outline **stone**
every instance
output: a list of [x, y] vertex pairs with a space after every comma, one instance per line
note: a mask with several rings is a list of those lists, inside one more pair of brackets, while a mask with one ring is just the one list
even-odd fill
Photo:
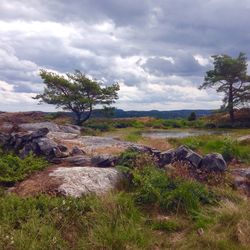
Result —
[[223, 172], [227, 170], [227, 165], [221, 154], [215, 153], [211, 153], [213, 154], [208, 154], [203, 157], [201, 164], [201, 169], [208, 171], [221, 172]]
[[0, 133], [0, 146], [3, 146], [8, 143], [11, 137], [11, 135], [3, 133]]
[[68, 149], [65, 145], [59, 144], [58, 147], [59, 148], [61, 152], [67, 152], [68, 150]]
[[80, 126], [68, 124], [69, 125], [60, 125], [59, 127], [60, 131], [65, 133], [80, 134], [81, 132], [81, 128]]
[[244, 135], [246, 136], [242, 136], [237, 139], [237, 141], [241, 143], [248, 144], [250, 143], [250, 135]]
[[87, 156], [80, 155], [76, 155], [74, 156], [70, 156], [66, 158], [63, 159], [63, 162], [68, 163], [72, 165], [79, 166], [86, 166], [91, 165], [91, 158]]
[[28, 139], [31, 140], [37, 138], [44, 137], [49, 133], [49, 129], [45, 127], [43, 128], [41, 128], [35, 131], [29, 135]]
[[123, 175], [119, 171], [113, 168], [107, 168], [103, 169], [92, 167], [60, 167], [55, 170], [48, 175], [54, 178], [59, 179], [62, 183], [57, 189], [58, 192], [66, 196], [80, 197], [92, 193], [97, 195], [101, 195], [115, 188], [121, 179], [122, 181]]
[[182, 145], [178, 147], [175, 151], [175, 158], [178, 160], [185, 160], [187, 155], [193, 152], [193, 151], [184, 145]]
[[202, 160], [202, 156], [201, 156], [198, 154], [192, 151], [193, 152], [189, 152], [185, 159], [189, 161], [193, 166], [197, 168], [199, 167]]
[[76, 146], [75, 145], [72, 149], [71, 153], [69, 154], [73, 156], [74, 155], [85, 155], [86, 153], [82, 150]]
[[100, 155], [92, 157], [91, 162], [94, 166], [102, 168], [110, 167], [114, 166], [118, 159], [119, 158], [111, 155], [105, 154], [101, 154], [103, 155]]
[[39, 152], [34, 152], [34, 153], [47, 156], [47, 157], [53, 155], [54, 155], [53, 149], [56, 148], [57, 148], [58, 145], [52, 140], [48, 138], [44, 137], [46, 138], [40, 138], [36, 140], [36, 142], [39, 148]]
[[162, 166], [167, 165], [171, 163], [174, 157], [175, 151], [174, 149], [172, 149], [162, 152], [161, 153], [159, 157], [159, 164]]
[[162, 152], [156, 149], [150, 149], [150, 154], [151, 154], [156, 157], [159, 158], [161, 153]]
[[37, 131], [37, 130], [42, 128], [46, 128], [51, 132], [60, 132], [60, 127], [56, 124], [52, 122], [40, 122], [36, 123], [24, 123], [19, 125], [19, 127], [27, 131]]

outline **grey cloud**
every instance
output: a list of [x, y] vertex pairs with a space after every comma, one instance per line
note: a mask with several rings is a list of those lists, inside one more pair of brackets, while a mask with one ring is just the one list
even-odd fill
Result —
[[185, 54], [178, 57], [173, 58], [174, 61], [172, 62], [169, 60], [163, 58], [157, 57], [150, 58], [141, 66], [150, 73], [157, 75], [173, 75], [173, 74], [181, 76], [190, 76], [195, 75], [204, 74], [206, 68], [202, 67], [195, 59], [192, 55]]

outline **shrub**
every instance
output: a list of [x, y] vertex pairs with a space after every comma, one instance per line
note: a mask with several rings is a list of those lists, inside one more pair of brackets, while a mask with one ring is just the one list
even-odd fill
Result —
[[147, 205], [159, 207], [162, 211], [191, 213], [199, 210], [202, 204], [209, 204], [214, 201], [214, 197], [211, 192], [209, 192], [205, 186], [195, 181], [179, 179], [169, 178], [163, 170], [157, 169], [151, 166], [140, 169], [134, 169], [132, 172], [133, 178], [132, 182], [135, 188], [134, 196], [137, 204], [143, 205]]
[[26, 158], [22, 159], [17, 156], [8, 153], [8, 154], [1, 153], [0, 156], [0, 183], [7, 185], [22, 180], [33, 172], [44, 168], [48, 165], [46, 161], [43, 158], [37, 157], [31, 154], [26, 157]]

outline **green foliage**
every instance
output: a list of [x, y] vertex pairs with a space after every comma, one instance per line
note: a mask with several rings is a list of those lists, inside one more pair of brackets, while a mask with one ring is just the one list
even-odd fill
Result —
[[5, 184], [11, 184], [18, 181], [22, 180], [33, 172], [44, 168], [48, 165], [46, 161], [42, 158], [36, 157], [35, 156], [31, 154], [26, 157], [27, 158], [21, 159], [19, 157], [12, 154], [7, 154], [1, 153], [0, 156], [0, 183]]
[[77, 124], [80, 125], [85, 121], [89, 119], [92, 113], [93, 109], [96, 105], [102, 105], [106, 111], [108, 107], [118, 99], [119, 84], [114, 84], [108, 87], [102, 87], [100, 82], [91, 79], [77, 70], [76, 70], [74, 74], [66, 74], [68, 77], [44, 70], [40, 70], [40, 75], [43, 81], [46, 86], [43, 93], [36, 96], [35, 99], [38, 99], [42, 102], [55, 105], [62, 108], [64, 110], [69, 110], [75, 113], [76, 117]]

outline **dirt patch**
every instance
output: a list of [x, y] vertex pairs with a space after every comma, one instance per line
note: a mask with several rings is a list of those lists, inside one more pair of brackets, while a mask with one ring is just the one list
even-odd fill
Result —
[[[35, 173], [22, 182], [18, 183], [12, 188], [11, 187], [10, 192], [16, 193], [18, 195], [22, 197], [33, 196], [40, 194], [46, 194], [55, 195], [58, 193], [54, 190], [58, 190], [58, 187], [62, 184], [62, 180], [61, 182], [60, 179], [49, 176], [49, 175], [59, 167], [59, 165], [55, 166], [56, 165], [53, 165], [44, 170]], [[60, 165], [61, 168], [64, 165]]]

